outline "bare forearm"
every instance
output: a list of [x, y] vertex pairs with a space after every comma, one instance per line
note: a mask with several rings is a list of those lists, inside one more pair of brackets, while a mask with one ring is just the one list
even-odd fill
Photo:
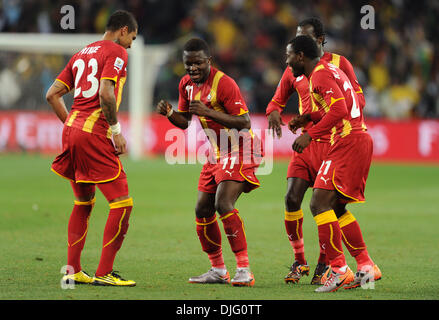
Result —
[[169, 121], [175, 126], [179, 128], [184, 130], [185, 128], [186, 130], [189, 125], [190, 119], [190, 114], [176, 111], [174, 111], [168, 118]]
[[106, 97], [101, 97], [100, 103], [102, 111], [109, 125], [114, 125], [118, 122], [117, 118], [116, 109], [116, 100], [114, 95], [110, 95]]
[[64, 123], [66, 120], [68, 116], [68, 112], [67, 108], [63, 99], [63, 97], [54, 97], [49, 99], [48, 98], [48, 102], [51, 106], [53, 110], [59, 119]]
[[52, 108], [59, 119], [64, 123], [67, 118], [68, 114], [67, 108], [63, 99], [63, 95], [67, 93], [68, 91], [67, 87], [59, 82], [55, 81], [49, 89], [46, 94], [46, 99], [49, 104]]
[[232, 129], [242, 130], [243, 129], [250, 129], [251, 126], [250, 119], [247, 114], [245, 114], [241, 116], [236, 116], [216, 111], [211, 109], [208, 115], [207, 116], [216, 122], [221, 124], [226, 127]]

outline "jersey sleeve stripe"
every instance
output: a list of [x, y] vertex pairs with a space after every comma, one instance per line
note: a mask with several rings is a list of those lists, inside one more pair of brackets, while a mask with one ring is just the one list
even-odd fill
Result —
[[111, 78], [112, 77], [101, 77], [100, 80], [101, 80], [105, 79], [110, 80], [116, 83], [117, 83], [117, 78], [118, 76], [117, 75]]
[[62, 84], [66, 86], [69, 91], [71, 90], [70, 86], [69, 86], [63, 81], [57, 78], [56, 81], [58, 81], [62, 83]]
[[280, 103], [273, 99], [271, 101], [275, 103], [281, 107], [283, 108], [287, 105], [284, 105]]
[[340, 67], [340, 55], [336, 54], [333, 53], [332, 56], [332, 58], [330, 63], [336, 66], [336, 67]]

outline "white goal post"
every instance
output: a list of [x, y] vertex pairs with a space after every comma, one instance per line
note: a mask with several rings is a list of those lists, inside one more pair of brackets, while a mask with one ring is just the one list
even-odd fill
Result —
[[[129, 121], [130, 143], [129, 154], [132, 159], [137, 160], [144, 155], [148, 137], [144, 137], [145, 128], [144, 127], [148, 122], [148, 115], [152, 110], [154, 86], [161, 65], [165, 63], [168, 56], [171, 50], [171, 45], [145, 45], [143, 37], [139, 35], [133, 43], [131, 48], [127, 50], [129, 56], [128, 69], [129, 93], [128, 91], [129, 103]], [[101, 34], [59, 34], [23, 33], [0, 33], [0, 50], [5, 51], [72, 55], [87, 45], [103, 38]]]

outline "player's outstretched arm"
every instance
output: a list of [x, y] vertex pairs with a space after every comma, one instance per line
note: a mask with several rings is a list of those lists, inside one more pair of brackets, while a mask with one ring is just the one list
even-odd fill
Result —
[[182, 112], [174, 111], [171, 104], [165, 100], [162, 100], [157, 104], [156, 109], [157, 113], [162, 114], [160, 115], [166, 116], [171, 123], [181, 129], [187, 129], [191, 120], [192, 114], [188, 112]]
[[68, 115], [68, 111], [66, 107], [65, 103], [62, 96], [69, 92], [69, 89], [63, 84], [58, 81], [55, 81], [48, 90], [46, 94], [46, 99], [47, 101], [54, 111], [59, 119], [64, 123]]

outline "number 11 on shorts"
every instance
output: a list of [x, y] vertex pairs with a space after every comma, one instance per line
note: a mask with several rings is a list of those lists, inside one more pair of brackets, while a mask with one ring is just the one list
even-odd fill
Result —
[[323, 169], [324, 166], [325, 168], [323, 172], [323, 175], [326, 175], [328, 172], [330, 166], [332, 162], [332, 160], [326, 160], [328, 161], [323, 161], [321, 167], [319, 168], [318, 175], [320, 175]]
[[223, 160], [223, 165], [222, 170], [225, 170], [229, 160], [230, 158], [230, 168], [228, 169], [232, 170], [235, 164], [236, 160], [237, 157], [235, 156], [233, 157], [225, 157]]

